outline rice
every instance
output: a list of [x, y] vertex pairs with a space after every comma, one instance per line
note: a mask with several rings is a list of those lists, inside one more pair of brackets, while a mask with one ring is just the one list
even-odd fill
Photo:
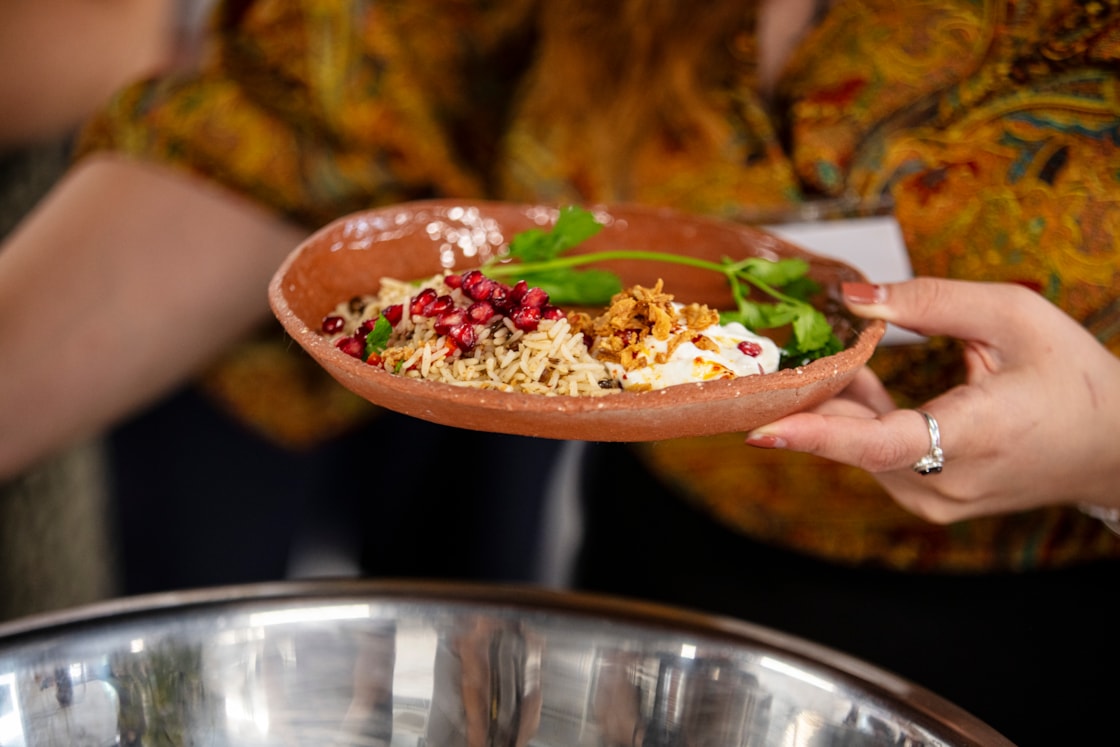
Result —
[[404, 311], [381, 355], [384, 367], [400, 376], [478, 389], [560, 396], [600, 396], [618, 392], [619, 388], [604, 363], [591, 356], [581, 332], [575, 332], [568, 318], [542, 319], [535, 330], [521, 330], [508, 316], [498, 315], [487, 323], [474, 325], [477, 339], [469, 351], [462, 350], [453, 339], [436, 331], [434, 317], [408, 313], [411, 300], [425, 288], [431, 288], [440, 296], [449, 295], [457, 307], [468, 307], [472, 302], [459, 288], [447, 285], [444, 275], [436, 275], [418, 284], [391, 278], [382, 278], [380, 291], [374, 296], [363, 296], [339, 304], [332, 313], [344, 320], [344, 327], [332, 335], [332, 343], [353, 335], [364, 321], [377, 319], [386, 308], [402, 303]]
[[[661, 279], [651, 288], [636, 286], [615, 294], [607, 310], [593, 318], [585, 312], [566, 313], [548, 304], [548, 294], [521, 281], [511, 288], [472, 270], [459, 275], [436, 275], [418, 284], [383, 277], [380, 293], [340, 303], [323, 321], [323, 330], [342, 351], [398, 375], [470, 388], [555, 396], [600, 396], [621, 391], [647, 391], [680, 384], [769, 373], [779, 369], [781, 350], [773, 340], [756, 334], [737, 323], [721, 324], [719, 313], [701, 304], [678, 304], [664, 291]], [[367, 358], [367, 336], [376, 324], [392, 326], [385, 348]]]

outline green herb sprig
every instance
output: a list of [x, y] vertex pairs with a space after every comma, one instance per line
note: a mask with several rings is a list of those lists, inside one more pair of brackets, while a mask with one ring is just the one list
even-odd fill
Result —
[[[556, 305], [605, 306], [623, 288], [620, 279], [612, 272], [583, 266], [609, 260], [648, 260], [697, 267], [723, 274], [728, 282], [737, 308], [720, 312], [721, 323], [738, 322], [751, 330], [772, 329], [791, 324], [792, 334], [783, 351], [783, 362], [797, 365], [838, 352], [843, 348], [826, 317], [806, 300], [819, 288], [807, 275], [810, 266], [803, 259], [791, 258], [774, 261], [755, 257], [738, 260], [724, 258], [720, 263], [663, 252], [619, 249], [564, 256], [560, 255], [600, 232], [603, 227], [589, 211], [577, 206], [565, 206], [550, 230], [532, 229], [519, 233], [512, 239], [507, 257], [488, 261], [482, 269], [485, 274], [496, 279], [516, 277], [545, 290]], [[768, 300], [751, 298], [755, 291], [762, 292]]]
[[367, 358], [375, 354], [380, 355], [387, 347], [392, 332], [393, 326], [384, 315], [379, 315], [371, 331], [366, 335], [365, 344], [365, 354]]

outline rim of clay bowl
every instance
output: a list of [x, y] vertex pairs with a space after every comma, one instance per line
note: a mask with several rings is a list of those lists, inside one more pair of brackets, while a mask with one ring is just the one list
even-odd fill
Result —
[[[413, 242], [428, 223], [447, 220], [449, 215], [504, 216], [523, 222], [517, 230], [503, 230], [490, 255], [480, 250], [474, 260], [449, 263], [457, 269], [476, 265], [508, 244], [508, 239], [524, 228], [542, 224], [541, 215], [555, 216], [558, 206], [477, 200], [423, 200], [352, 213], [323, 226], [293, 250], [276, 271], [269, 285], [269, 304], [289, 335], [342, 385], [378, 406], [444, 425], [525, 436], [596, 441], [647, 441], [745, 431], [791, 413], [809, 408], [838, 393], [870, 357], [887, 327], [881, 320], [860, 320], [843, 314], [838, 300], [830, 313], [835, 327], [841, 317], [849, 327], [847, 345], [839, 353], [769, 374], [673, 386], [646, 392], [623, 391], [598, 397], [554, 396], [478, 389], [399, 376], [367, 364], [336, 349], [316, 328], [321, 317], [295, 311], [292, 301], [303, 285], [325, 278], [323, 267], [308, 269], [313, 260], [330, 263], [350, 249], [385, 251], [389, 243], [408, 235]], [[588, 207], [625, 232], [636, 220], [654, 221], [656, 226], [711, 231], [743, 241], [743, 247], [760, 256], [795, 256], [805, 258], [816, 272], [833, 272], [853, 280], [867, 280], [859, 270], [841, 261], [816, 254], [762, 230], [744, 224], [667, 209], [624, 204]], [[321, 304], [316, 313], [325, 313], [339, 301], [361, 293], [374, 293], [383, 273], [369, 274], [353, 292], [339, 293], [329, 305]], [[605, 230], [586, 244], [591, 248], [616, 240]], [[433, 251], [429, 269], [414, 274], [413, 280], [440, 271]], [[666, 282], [666, 291], [673, 292], [671, 280]]]

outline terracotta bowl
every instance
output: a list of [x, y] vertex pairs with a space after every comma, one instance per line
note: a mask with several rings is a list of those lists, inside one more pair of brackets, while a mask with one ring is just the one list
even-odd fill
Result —
[[[377, 292], [381, 278], [422, 279], [447, 268], [458, 271], [478, 265], [500, 253], [514, 235], [528, 228], [550, 226], [557, 210], [544, 206], [460, 200], [416, 202], [351, 214], [324, 227], [297, 247], [276, 272], [268, 290], [272, 309], [289, 334], [342, 385], [378, 406], [429, 421], [468, 429], [559, 439], [631, 442], [744, 431], [817, 404], [841, 391], [871, 355], [886, 328], [882, 322], [861, 320], [845, 314], [838, 295], [839, 282], [866, 279], [849, 265], [812, 254], [757, 228], [665, 210], [626, 205], [593, 208], [606, 227], [574, 252], [626, 248], [673, 252], [718, 261], [725, 257], [805, 258], [823, 291], [815, 303], [827, 313], [846, 348], [841, 353], [777, 373], [596, 397], [547, 396], [480, 390], [401, 377], [368, 365], [334, 348], [319, 331], [322, 318], [342, 300]], [[624, 285], [652, 285], [660, 277], [679, 302], [703, 302], [718, 309], [733, 306], [724, 277], [709, 271], [653, 262], [617, 262], [601, 265], [620, 274]]]

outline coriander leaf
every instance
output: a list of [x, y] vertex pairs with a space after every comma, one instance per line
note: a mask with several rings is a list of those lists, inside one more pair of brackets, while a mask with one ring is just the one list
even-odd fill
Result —
[[510, 245], [509, 255], [527, 262], [551, 259], [562, 252], [579, 244], [602, 230], [603, 225], [596, 220], [593, 213], [577, 206], [566, 206], [560, 210], [554, 226], [548, 231], [540, 229], [529, 229], [514, 236]]
[[792, 279], [781, 287], [783, 294], [806, 302], [814, 295], [820, 292], [821, 288], [817, 282], [806, 276]]
[[800, 351], [812, 351], [826, 346], [833, 335], [833, 330], [827, 319], [812, 308], [808, 308], [805, 313], [799, 314], [793, 321], [793, 332]]
[[809, 364], [814, 360], [838, 353], [844, 349], [844, 343], [834, 334], [830, 334], [829, 338], [823, 346], [802, 350], [795, 340], [783, 350], [781, 367], [786, 368]]
[[804, 305], [787, 301], [779, 301], [772, 304], [753, 304], [758, 308], [763, 320], [763, 326], [767, 328], [774, 328], [795, 322], [804, 311]]
[[528, 284], [542, 288], [547, 292], [552, 304], [561, 305], [604, 306], [609, 304], [614, 295], [622, 291], [622, 284], [617, 275], [609, 271], [594, 269], [577, 270], [573, 268], [561, 268], [550, 272], [537, 274], [527, 273], [522, 275]]
[[383, 316], [379, 316], [372, 330], [367, 334], [365, 344], [365, 354], [367, 358], [375, 353], [379, 354], [386, 349], [392, 330], [392, 324]]
[[755, 330], [762, 329], [760, 324], [761, 318], [756, 309], [752, 307], [742, 307], [736, 310], [723, 310], [719, 312], [720, 323], [725, 325], [731, 323], [738, 323], [750, 330]]
[[509, 256], [528, 261], [538, 261], [550, 258], [555, 253], [553, 240], [549, 232], [535, 228], [523, 231], [514, 236], [510, 243]]
[[[489, 260], [482, 269], [490, 278], [517, 277], [544, 289], [555, 304], [606, 305], [621, 288], [621, 280], [613, 273], [602, 270], [575, 269], [593, 263], [614, 260], [646, 260], [697, 267], [723, 274], [729, 284], [737, 309], [720, 313], [721, 323], [738, 322], [752, 330], [774, 329], [788, 325], [793, 328], [790, 341], [783, 353], [783, 368], [795, 360], [807, 362], [842, 350], [843, 345], [833, 332], [827, 318], [810, 304], [809, 299], [820, 290], [818, 284], [808, 277], [809, 263], [800, 257], [773, 260], [757, 257], [735, 260], [726, 257], [719, 263], [694, 257], [664, 252], [617, 249], [563, 256], [559, 255], [594, 235], [603, 228], [589, 211], [575, 206], [562, 207], [551, 230], [531, 229], [512, 237], [508, 258]], [[751, 296], [755, 290], [763, 295], [764, 301]]]
[[753, 331], [777, 328], [793, 322], [802, 311], [801, 304], [788, 302], [764, 303], [744, 301], [736, 311], [720, 311], [721, 322], [736, 321]]
[[808, 262], [798, 258], [790, 258], [778, 260], [770, 260], [757, 257], [753, 257], [735, 262], [725, 259], [725, 263], [729, 265], [729, 270], [738, 273], [745, 273], [754, 279], [769, 286], [776, 287], [786, 286], [793, 281], [803, 278], [809, 270]]

